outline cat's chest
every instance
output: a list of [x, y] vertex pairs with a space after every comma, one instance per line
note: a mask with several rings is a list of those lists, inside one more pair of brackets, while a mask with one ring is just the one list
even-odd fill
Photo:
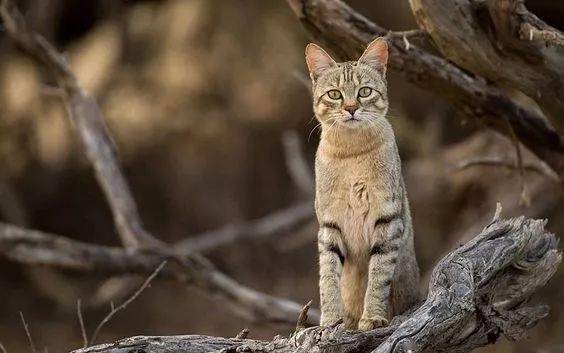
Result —
[[345, 215], [343, 214], [352, 212], [361, 214], [368, 213], [371, 208], [377, 207], [379, 200], [391, 191], [391, 187], [382, 172], [378, 171], [374, 165], [367, 164], [363, 166], [359, 161], [355, 164], [349, 163], [334, 163], [330, 165], [319, 165], [316, 171], [316, 204], [319, 211], [333, 213], [332, 217]]

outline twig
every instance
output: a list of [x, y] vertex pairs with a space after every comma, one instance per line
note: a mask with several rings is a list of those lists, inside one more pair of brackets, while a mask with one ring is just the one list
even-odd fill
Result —
[[313, 194], [314, 186], [313, 177], [311, 169], [307, 162], [303, 152], [298, 133], [292, 130], [288, 130], [283, 133], [282, 138], [285, 154], [286, 165], [294, 183], [301, 191], [305, 195], [311, 196]]
[[163, 269], [167, 262], [168, 261], [163, 261], [145, 281], [137, 291], [129, 298], [117, 307], [112, 306], [111, 310], [105, 318], [99, 323], [94, 332], [89, 342], [89, 345], [93, 345], [97, 338], [100, 331], [106, 323], [108, 323], [118, 312], [123, 310], [132, 302], [149, 286], [151, 282], [159, 273]]
[[509, 131], [509, 135], [513, 144], [515, 148], [516, 153], [517, 169], [518, 167], [521, 189], [519, 205], [530, 206], [530, 197], [528, 196], [525, 178], [525, 170], [523, 166], [523, 161], [520, 143], [515, 131], [508, 118], [505, 119]]
[[494, 223], [500, 220], [501, 215], [502, 211], [502, 204], [499, 202], [496, 203], [496, 208], [493, 219], [492, 219], [491, 223]]
[[[518, 169], [518, 166], [513, 161], [498, 157], [493, 156], [491, 157], [475, 157], [459, 161], [450, 171], [462, 171], [471, 167], [478, 166], [482, 166], [503, 167], [511, 169]], [[545, 163], [541, 161], [528, 160], [523, 162], [523, 168], [528, 171], [534, 172], [547, 178], [555, 183], [560, 184], [560, 177]]]
[[311, 300], [305, 304], [301, 311], [296, 324], [296, 328], [295, 330], [296, 332], [301, 330], [305, 328], [306, 326], [308, 316], [308, 312], [311, 307], [312, 303], [312, 300]]
[[37, 353], [36, 347], [35, 345], [32, 337], [27, 323], [25, 319], [22, 311], [20, 311], [19, 314], [25, 331], [32, 353]]
[[238, 339], [245, 339], [247, 338], [250, 331], [248, 328], [245, 328], [239, 332], [236, 336], [235, 338]]
[[395, 38], [402, 38], [406, 51], [410, 50], [411, 46], [410, 39], [421, 39], [428, 38], [428, 34], [424, 31], [420, 29], [411, 29], [413, 30], [399, 31], [390, 31], [385, 37], [390, 39]]
[[0, 343], [0, 352], [3, 353], [8, 353], [7, 351], [1, 342]]
[[83, 348], [85, 348], [88, 346], [88, 342], [87, 333], [85, 327], [83, 316], [81, 308], [81, 301], [79, 298], [77, 301], [77, 315], [80, 327], [82, 337], [83, 341]]
[[522, 23], [520, 29], [520, 35], [522, 39], [526, 38], [530, 41], [540, 41], [544, 43], [548, 46], [564, 46], [564, 34], [554, 28], [550, 28], [540, 29], [529, 23]]
[[[139, 252], [132, 252], [125, 249], [84, 243], [60, 236], [0, 223], [0, 256], [23, 264], [45, 266], [91, 274], [125, 275], [129, 274], [150, 275], [162, 261], [170, 259], [170, 253], [161, 249]], [[235, 308], [234, 313], [240, 317], [257, 322], [265, 322], [282, 323], [293, 326], [302, 306], [289, 300], [273, 296], [254, 290], [235, 281], [217, 269], [203, 257], [194, 255], [179, 266], [164, 269], [161, 273], [163, 278], [169, 278], [181, 284], [196, 286], [214, 298], [223, 300]], [[316, 325], [319, 321], [319, 312], [310, 310], [308, 325]]]
[[285, 234], [304, 224], [313, 218], [313, 206], [311, 201], [307, 201], [282, 210], [276, 211], [261, 218], [238, 225], [229, 225], [215, 230], [209, 231], [189, 237], [175, 244], [174, 247], [178, 252], [207, 252], [219, 246], [223, 246], [244, 239], [255, 239], [270, 238], [278, 234]]

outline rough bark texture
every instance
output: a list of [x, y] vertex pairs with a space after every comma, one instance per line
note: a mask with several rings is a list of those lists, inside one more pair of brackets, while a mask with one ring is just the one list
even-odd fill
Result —
[[175, 336], [171, 337], [143, 336], [129, 338], [114, 343], [77, 350], [73, 353], [102, 352], [106, 353], [161, 352], [173, 353], [214, 352], [330, 352], [334, 353], [355, 352], [467, 352], [475, 348], [495, 342], [501, 334], [512, 340], [520, 339], [526, 330], [548, 314], [548, 307], [541, 305], [529, 305], [526, 300], [552, 277], [561, 259], [561, 254], [556, 250], [557, 242], [555, 236], [544, 231], [545, 221], [521, 218], [500, 220], [497, 213], [495, 219], [476, 237], [441, 260], [434, 270], [430, 283], [428, 297], [422, 305], [405, 318], [397, 318], [392, 322], [392, 326], [363, 333], [341, 332], [335, 327], [324, 328], [314, 327], [302, 330], [287, 338], [276, 338], [269, 342], [246, 339], [231, 339], [203, 336]]
[[491, 84], [482, 76], [470, 74], [447, 60], [411, 44], [407, 47], [403, 34], [390, 32], [367, 19], [339, 0], [286, 0], [290, 5], [304, 26], [316, 41], [332, 51], [341, 59], [357, 59], [362, 49], [369, 41], [378, 36], [387, 36], [390, 44], [389, 67], [403, 75], [407, 80], [424, 89], [440, 95], [452, 101], [460, 110], [468, 113], [482, 123], [508, 136], [512, 135], [508, 123], [522, 143], [559, 173], [561, 179], [564, 174], [564, 140], [550, 125], [540, 112], [508, 95], [505, 91]]
[[[413, 12], [419, 24], [431, 37], [436, 45], [444, 56], [466, 70], [481, 75], [494, 82], [499, 82], [519, 90], [535, 100], [543, 110], [556, 122], [561, 119], [564, 112], [564, 47], [557, 46], [558, 39], [562, 37], [562, 33], [546, 24], [526, 9], [523, 0], [504, 0], [486, 1], [462, 0], [410, 0]], [[546, 45], [554, 42], [557, 45]]]

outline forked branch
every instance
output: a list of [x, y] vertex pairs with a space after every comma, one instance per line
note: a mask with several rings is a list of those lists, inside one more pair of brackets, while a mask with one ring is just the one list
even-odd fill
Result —
[[355, 352], [395, 353], [404, 352], [467, 352], [475, 348], [495, 342], [502, 334], [513, 341], [521, 338], [525, 331], [548, 314], [548, 306], [528, 304], [527, 299], [551, 278], [561, 260], [555, 236], [544, 230], [545, 221], [520, 218], [502, 220], [496, 211], [496, 217], [479, 235], [441, 260], [433, 272], [427, 299], [421, 306], [406, 317], [394, 319], [391, 326], [363, 333], [341, 332], [335, 327], [313, 327], [304, 329], [289, 337], [265, 341], [246, 339], [232, 339], [197, 335], [185, 336], [142, 336], [129, 338], [113, 343], [78, 350], [73, 353], [120, 353], [126, 351], [142, 350], [147, 353], [189, 353], [214, 351], [231, 352], [283, 353], [328, 352], [336, 353]]

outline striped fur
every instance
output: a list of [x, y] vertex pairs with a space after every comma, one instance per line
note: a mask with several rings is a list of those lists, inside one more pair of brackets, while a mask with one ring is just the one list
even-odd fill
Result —
[[[335, 63], [320, 47], [309, 45], [306, 51], [306, 58], [313, 83], [314, 112], [322, 127], [321, 139], [316, 156], [316, 212], [320, 227], [318, 239], [320, 274], [321, 325], [329, 325], [343, 318], [347, 329], [367, 330], [386, 325], [391, 317], [404, 311], [419, 298], [418, 287], [419, 274], [414, 252], [412, 227], [407, 196], [401, 173], [401, 164], [393, 131], [386, 117], [388, 105], [385, 77], [385, 61], [387, 57], [387, 46], [380, 40], [375, 40], [367, 49], [358, 62]], [[364, 97], [358, 96], [362, 87], [371, 87], [371, 95]], [[330, 90], [339, 90], [341, 99], [332, 99], [326, 93]]]

